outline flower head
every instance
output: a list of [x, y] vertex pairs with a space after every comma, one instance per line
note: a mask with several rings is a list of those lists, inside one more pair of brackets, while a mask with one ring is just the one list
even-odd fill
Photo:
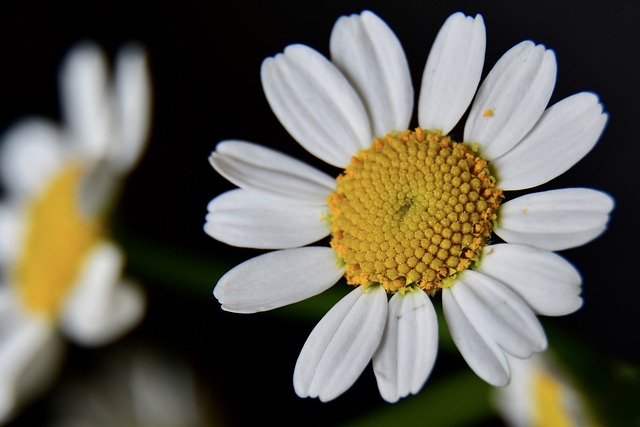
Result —
[[12, 415], [23, 399], [42, 389], [47, 378], [52, 377], [61, 346], [57, 330], [77, 344], [92, 346], [104, 344], [123, 334], [141, 319], [144, 309], [144, 298], [140, 289], [122, 277], [124, 256], [120, 248], [109, 239], [106, 215], [116, 189], [142, 153], [148, 130], [149, 119], [150, 91], [145, 55], [139, 46], [129, 45], [121, 50], [115, 62], [115, 76], [113, 83], [107, 80], [106, 60], [97, 46], [83, 42], [69, 53], [61, 68], [60, 85], [65, 126], [61, 127], [43, 118], [23, 119], [5, 132], [0, 150], [1, 173], [7, 195], [0, 205], [0, 269], [2, 273], [0, 291], [0, 316], [3, 325], [0, 334], [0, 422]]
[[[446, 20], [434, 43], [425, 66], [417, 110], [418, 127], [410, 127], [414, 95], [407, 61], [397, 37], [377, 15], [367, 12], [339, 19], [331, 31], [331, 61], [307, 46], [293, 45], [262, 63], [261, 77], [267, 100], [283, 127], [310, 153], [341, 170], [336, 179], [277, 151], [242, 141], [222, 141], [209, 159], [216, 171], [241, 188], [217, 196], [209, 203], [205, 231], [216, 239], [237, 246], [276, 250], [239, 264], [220, 279], [213, 293], [225, 310], [244, 313], [267, 310], [300, 301], [328, 289], [343, 277], [355, 288], [327, 313], [310, 335], [295, 365], [294, 384], [297, 395], [331, 400], [349, 388], [372, 359], [380, 394], [390, 403], [420, 390], [431, 372], [437, 353], [437, 318], [431, 299], [441, 294], [445, 320], [462, 355], [479, 377], [494, 385], [506, 385], [510, 379], [509, 357], [526, 358], [545, 349], [548, 341], [535, 314], [555, 316], [568, 314], [581, 307], [581, 277], [574, 267], [552, 251], [579, 246], [597, 237], [605, 228], [613, 203], [608, 195], [591, 189], [575, 188], [534, 193], [509, 200], [509, 191], [539, 186], [568, 170], [596, 144], [608, 119], [594, 93], [578, 93], [547, 108], [556, 81], [555, 53], [528, 40], [514, 46], [498, 61], [480, 86], [485, 49], [484, 19], [455, 13]], [[451, 132], [469, 109], [461, 140]], [[330, 235], [330, 247], [306, 246]]]

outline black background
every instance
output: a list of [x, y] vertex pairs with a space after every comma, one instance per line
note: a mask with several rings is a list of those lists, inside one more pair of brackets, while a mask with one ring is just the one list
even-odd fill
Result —
[[[325, 1], [321, 2], [107, 1], [8, 1], [1, 4], [0, 47], [3, 60], [0, 69], [0, 131], [22, 116], [36, 114], [58, 119], [57, 71], [62, 57], [75, 42], [89, 38], [102, 45], [111, 58], [120, 44], [137, 39], [148, 48], [154, 91], [154, 116], [148, 152], [129, 179], [116, 214], [123, 243], [133, 252], [148, 244], [177, 262], [185, 256], [204, 271], [218, 263], [233, 265], [259, 252], [226, 247], [202, 232], [207, 201], [231, 186], [208, 165], [207, 157], [221, 139], [234, 138], [250, 140], [283, 150], [320, 167], [325, 167], [293, 141], [272, 114], [262, 92], [259, 75], [261, 61], [295, 42], [307, 44], [327, 55], [330, 31], [338, 16], [370, 9], [382, 17], [398, 35], [408, 57], [417, 97], [422, 70], [436, 32], [449, 14], [459, 10], [469, 14], [482, 13], [488, 30], [485, 74], [506, 50], [523, 39], [531, 39], [555, 50], [558, 61], [558, 79], [551, 103], [584, 89], [598, 93], [611, 118], [599, 144], [574, 168], [542, 188], [581, 186], [603, 189], [617, 199], [609, 230], [593, 243], [562, 253], [580, 269], [584, 278], [584, 308], [571, 316], [543, 321], [569, 331], [595, 351], [625, 361], [639, 363], [637, 324], [638, 278], [637, 223], [638, 167], [639, 73], [638, 57], [640, 36], [637, 24], [637, 2], [533, 1]], [[328, 404], [296, 397], [290, 381], [298, 353], [315, 322], [296, 321], [270, 313], [246, 316], [223, 313], [211, 293], [217, 277], [213, 274], [209, 283], [195, 288], [189, 278], [198, 274], [190, 268], [170, 274], [160, 263], [156, 272], [142, 256], [133, 254], [128, 268], [142, 280], [149, 296], [149, 313], [141, 326], [123, 341], [148, 341], [188, 359], [213, 395], [211, 404], [221, 409], [226, 425], [250, 425], [256, 420], [294, 426], [299, 418], [306, 425], [333, 425], [383, 405], [369, 368], [353, 388], [338, 400]], [[97, 351], [71, 347], [61, 379], [88, 372]], [[16, 425], [44, 422], [48, 405], [47, 396], [16, 421]], [[440, 357], [434, 375], [456, 362]]]

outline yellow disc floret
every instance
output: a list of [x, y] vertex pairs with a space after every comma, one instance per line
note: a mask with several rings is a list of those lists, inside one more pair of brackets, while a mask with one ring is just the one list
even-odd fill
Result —
[[388, 292], [395, 292], [411, 285], [420, 287], [432, 296], [438, 288], [449, 286], [453, 277], [476, 261], [495, 224], [496, 211], [503, 196], [490, 173], [486, 161], [472, 152], [464, 144], [456, 142], [438, 132], [432, 132], [419, 129], [390, 134], [374, 141], [369, 149], [360, 151], [337, 179], [337, 188], [328, 198], [332, 234], [331, 245], [343, 263], [348, 284], [367, 286], [380, 283]]
[[80, 210], [79, 201], [79, 189], [83, 170], [77, 165], [71, 165], [60, 172], [32, 202], [27, 220], [25, 239], [19, 259], [15, 267], [13, 280], [26, 307], [33, 312], [50, 317], [56, 313], [73, 285], [89, 250], [97, 241], [101, 234], [101, 223], [96, 219], [86, 218]]

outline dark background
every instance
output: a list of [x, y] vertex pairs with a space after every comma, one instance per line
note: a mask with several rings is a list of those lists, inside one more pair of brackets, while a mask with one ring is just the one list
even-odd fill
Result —
[[[99, 351], [71, 347], [60, 381], [93, 371], [94, 358], [128, 342], [147, 342], [187, 359], [211, 394], [211, 403], [227, 425], [251, 425], [255, 420], [283, 425], [332, 425], [354, 419], [374, 409], [384, 407], [369, 367], [351, 390], [331, 404], [295, 397], [291, 383], [293, 368], [300, 348], [319, 317], [298, 320], [275, 312], [246, 316], [222, 312], [211, 293], [221, 270], [256, 255], [258, 251], [230, 248], [212, 239], [202, 231], [208, 200], [233, 187], [210, 168], [207, 158], [218, 141], [228, 138], [245, 139], [281, 149], [320, 167], [325, 167], [290, 139], [266, 104], [258, 75], [261, 61], [295, 42], [305, 43], [328, 55], [329, 34], [337, 17], [370, 9], [383, 18], [397, 34], [409, 60], [417, 98], [421, 75], [432, 41], [447, 16], [456, 11], [483, 14], [487, 30], [486, 73], [507, 49], [526, 38], [553, 48], [558, 58], [558, 77], [552, 103], [581, 90], [598, 92], [611, 119], [599, 144], [578, 165], [543, 188], [582, 186], [603, 189], [617, 200], [608, 232], [591, 244], [562, 253], [578, 267], [584, 276], [584, 308], [569, 317], [543, 320], [546, 327], [566, 330], [593, 352], [604, 357], [639, 364], [638, 327], [637, 185], [639, 94], [639, 53], [638, 3], [622, 1], [335, 1], [225, 2], [203, 1], [158, 2], [150, 1], [7, 1], [0, 4], [0, 46], [3, 60], [0, 69], [0, 132], [22, 116], [36, 114], [58, 119], [57, 69], [63, 56], [76, 41], [89, 38], [103, 46], [110, 57], [126, 41], [137, 40], [147, 46], [154, 87], [154, 119], [147, 153], [128, 181], [114, 219], [115, 233], [130, 254], [128, 270], [143, 282], [148, 295], [148, 313], [142, 325], [120, 343]], [[45, 422], [51, 398], [44, 396], [15, 425]], [[457, 354], [442, 354], [435, 366], [434, 380], [463, 365]], [[476, 425], [490, 425], [497, 420], [485, 418]]]

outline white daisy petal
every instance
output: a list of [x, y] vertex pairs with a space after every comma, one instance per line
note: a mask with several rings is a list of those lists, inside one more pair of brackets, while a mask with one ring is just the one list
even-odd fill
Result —
[[67, 336], [77, 343], [87, 346], [103, 345], [119, 337], [140, 321], [144, 313], [145, 301], [141, 290], [134, 284], [119, 280], [122, 272], [123, 256], [118, 247], [108, 242], [103, 242], [95, 247], [89, 255], [78, 281], [66, 302], [60, 320], [60, 326]]
[[79, 44], [68, 53], [61, 67], [60, 78], [60, 85], [62, 113], [65, 121], [77, 137], [76, 141], [87, 154], [94, 158], [102, 157], [108, 149], [110, 130], [112, 125], [111, 108], [108, 92], [106, 59], [102, 51], [94, 44], [90, 42], [84, 42]]
[[520, 297], [503, 284], [490, 277], [473, 270], [465, 270], [451, 289], [456, 300], [468, 319], [473, 323], [474, 327], [485, 340], [494, 342], [511, 355], [521, 358], [530, 357], [532, 353], [544, 350], [547, 345], [546, 336], [535, 314]]
[[381, 343], [373, 357], [373, 367], [380, 393], [385, 400], [392, 403], [410, 394], [417, 394], [425, 383], [434, 365], [437, 353], [438, 339], [438, 331], [437, 316], [430, 299], [424, 291], [416, 291], [402, 295], [398, 292], [390, 299], [386, 325]]
[[511, 150], [491, 162], [497, 173], [500, 187], [506, 190], [515, 190], [528, 188], [540, 185], [560, 175], [574, 165], [594, 147], [605, 127], [608, 118], [596, 95], [584, 92], [568, 97], [549, 108], [529, 134]]
[[434, 130], [439, 129], [444, 134], [448, 134], [458, 122], [470, 104], [478, 86], [482, 72], [484, 60], [486, 41], [484, 21], [479, 14], [474, 19], [459, 12], [450, 16], [445, 22], [438, 34], [431, 49], [423, 75], [418, 107], [418, 121], [422, 128]]
[[[6, 266], [13, 262], [22, 251], [24, 227], [26, 218], [24, 212], [12, 205], [4, 203], [0, 203], [0, 237], [0, 266]], [[4, 268], [0, 270], [0, 279], [7, 274]]]
[[452, 339], [470, 368], [482, 379], [493, 386], [503, 386], [508, 383], [510, 373], [507, 359], [503, 351], [492, 341], [487, 341], [476, 329], [473, 322], [461, 308], [450, 288], [443, 288], [442, 296], [443, 311]]
[[360, 285], [341, 300], [327, 313], [310, 334], [298, 358], [294, 372], [294, 385], [296, 393], [302, 397], [319, 397], [321, 401], [330, 401], [346, 391], [356, 380], [367, 365], [379, 344], [382, 336], [387, 315], [387, 299], [385, 290], [380, 286], [369, 287], [365, 293]]
[[29, 118], [20, 121], [13, 125], [5, 132], [0, 150], [0, 174], [9, 194], [15, 196], [28, 196], [41, 189], [42, 186], [49, 182], [49, 176], [59, 168], [65, 155], [62, 150], [62, 135], [58, 128], [48, 120], [37, 118]]
[[610, 212], [614, 206], [613, 198], [602, 192], [584, 188], [569, 188], [528, 194], [505, 203], [500, 207], [498, 226], [494, 229], [495, 233], [507, 242], [522, 244], [553, 251], [568, 249], [584, 244], [600, 235], [606, 228]]
[[106, 212], [117, 195], [117, 191], [120, 186], [120, 173], [113, 168], [111, 162], [100, 162], [92, 165], [92, 167], [83, 175], [78, 196], [81, 211], [88, 217], [94, 217], [99, 216]]
[[303, 45], [290, 45], [283, 53], [267, 59], [262, 64], [261, 75], [264, 92], [273, 111], [287, 131], [308, 151], [328, 163], [342, 168], [349, 164], [351, 156], [361, 149], [370, 145], [372, 141], [371, 126], [364, 106], [352, 86], [335, 66], [315, 50]]
[[44, 390], [56, 374], [62, 354], [62, 346], [59, 338], [50, 324], [35, 318], [29, 317], [17, 309], [17, 301], [6, 301], [8, 293], [3, 290], [0, 297], [3, 301], [0, 305], [0, 423], [4, 423], [12, 417], [22, 404]]
[[375, 136], [381, 137], [394, 130], [403, 130], [408, 127], [413, 107], [413, 90], [408, 63], [400, 42], [396, 36], [383, 20], [368, 10], [359, 15], [338, 18], [331, 34], [330, 45], [331, 61], [344, 73], [360, 96], [367, 108]]
[[262, 249], [276, 249], [297, 247], [312, 243], [326, 237], [330, 232], [328, 222], [322, 220], [322, 211], [319, 207], [285, 203], [275, 200], [253, 191], [241, 189], [237, 189], [221, 194], [209, 203], [204, 229], [207, 234], [218, 240], [237, 247], [248, 247]]
[[[528, 359], [509, 358], [509, 362], [511, 369], [511, 376], [509, 384], [505, 387], [495, 388], [491, 394], [491, 399], [509, 426], [519, 426], [523, 427], [531, 425], [532, 421], [538, 414], [539, 399], [532, 398], [537, 394], [533, 382], [538, 363], [537, 359], [547, 352], [537, 354]], [[580, 425], [579, 422], [574, 425]]]
[[234, 140], [220, 142], [208, 160], [218, 173], [239, 187], [260, 191], [266, 193], [272, 197], [277, 197], [289, 202], [322, 207], [326, 205], [327, 195], [334, 191], [336, 184], [335, 179], [312, 167], [298, 160], [277, 151], [252, 143]]
[[301, 301], [321, 293], [335, 284], [344, 275], [344, 270], [337, 267], [337, 261], [334, 250], [327, 247], [304, 247], [270, 252], [248, 260], [227, 272], [218, 282], [213, 293], [225, 310], [240, 313], [251, 313], [269, 310]]
[[115, 61], [114, 88], [120, 134], [119, 144], [114, 144], [110, 155], [120, 170], [129, 170], [139, 158], [144, 149], [150, 124], [151, 114], [151, 92], [149, 72], [144, 49], [140, 45], [131, 44], [125, 46], [119, 51]]
[[483, 157], [488, 160], [496, 158], [508, 151], [528, 133], [543, 113], [548, 103], [555, 84], [556, 74], [556, 60], [553, 51], [547, 50], [541, 45], [535, 45], [529, 41], [524, 41], [507, 51], [490, 72], [480, 87], [469, 114], [464, 131], [464, 141], [481, 145]]
[[578, 271], [562, 257], [554, 253], [526, 246], [513, 244], [498, 244], [487, 246], [483, 249], [481, 260], [476, 270], [505, 284], [539, 314], [550, 316], [557, 316], [570, 314], [580, 308], [583, 300], [580, 296], [582, 279]]

